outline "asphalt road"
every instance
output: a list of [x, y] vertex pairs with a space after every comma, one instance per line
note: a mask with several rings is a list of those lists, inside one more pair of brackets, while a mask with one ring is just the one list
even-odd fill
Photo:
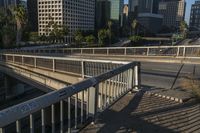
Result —
[[141, 73], [142, 71], [141, 80], [142, 85], [152, 87], [159, 88], [174, 89], [180, 87], [181, 83], [184, 82], [183, 78], [185, 78], [189, 76], [194, 76], [198, 78], [200, 78], [200, 65], [181, 64], [161, 63], [143, 62], [142, 61], [141, 68]]

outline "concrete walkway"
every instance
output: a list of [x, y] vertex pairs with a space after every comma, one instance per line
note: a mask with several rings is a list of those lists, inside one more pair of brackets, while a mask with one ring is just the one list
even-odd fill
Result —
[[95, 125], [90, 125], [80, 132], [83, 133], [125, 133], [129, 132], [134, 133], [167, 133], [176, 132], [191, 133], [189, 132], [200, 133], [200, 106], [197, 102], [191, 101], [186, 102], [188, 103], [179, 103], [161, 98], [149, 95], [143, 92], [139, 93], [134, 95], [132, 94], [128, 94], [121, 99], [110, 108], [100, 115]]

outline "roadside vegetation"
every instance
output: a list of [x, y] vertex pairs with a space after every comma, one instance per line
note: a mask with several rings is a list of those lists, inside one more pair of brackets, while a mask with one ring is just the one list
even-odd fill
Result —
[[193, 76], [189, 76], [185, 78], [184, 79], [181, 83], [181, 87], [185, 89], [187, 89], [191, 91], [192, 91], [192, 92], [197, 99], [200, 100], [200, 79], [194, 78]]

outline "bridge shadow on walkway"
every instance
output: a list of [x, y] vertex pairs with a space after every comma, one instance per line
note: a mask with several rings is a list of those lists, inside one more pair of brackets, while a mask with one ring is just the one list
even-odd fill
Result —
[[124, 133], [132, 132], [139, 133], [163, 133], [186, 132], [200, 132], [200, 104], [193, 102], [195, 101], [182, 104], [156, 97], [145, 94], [145, 91], [134, 94], [128, 94], [121, 99], [116, 103], [109, 109], [102, 113], [98, 118], [98, 119], [94, 125], [91, 124], [81, 131], [83, 133], [117, 133], [115, 132]]

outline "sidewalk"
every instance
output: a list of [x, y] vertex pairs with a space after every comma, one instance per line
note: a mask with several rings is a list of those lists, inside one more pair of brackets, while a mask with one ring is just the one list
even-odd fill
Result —
[[121, 99], [116, 103], [109, 109], [104, 112], [99, 116], [97, 121], [95, 125], [90, 125], [81, 131], [81, 133], [123, 133], [127, 132], [136, 133], [158, 133], [189, 132], [193, 132], [200, 133], [200, 104], [193, 102], [188, 102], [183, 104], [176, 102], [153, 96], [151, 96], [143, 92], [135, 95], [131, 94], [128, 94]]

